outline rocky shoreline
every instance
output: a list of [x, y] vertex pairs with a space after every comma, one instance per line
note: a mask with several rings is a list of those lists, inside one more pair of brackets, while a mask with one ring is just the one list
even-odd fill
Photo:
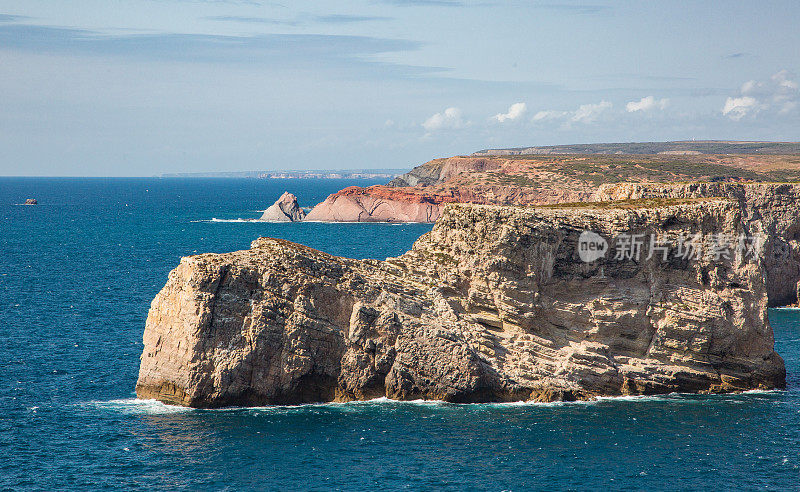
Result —
[[[295, 196], [285, 192], [260, 220], [356, 222], [435, 222], [432, 231], [418, 239], [408, 253], [382, 261], [339, 258], [284, 240], [260, 238], [246, 251], [185, 257], [152, 303], [146, 324], [137, 395], [179, 405], [210, 407], [361, 400], [382, 397], [401, 400], [426, 399], [461, 402], [582, 400], [603, 396], [664, 394], [673, 392], [718, 393], [785, 387], [784, 361], [774, 351], [767, 307], [796, 304], [800, 293], [800, 163], [795, 156], [754, 151], [749, 154], [562, 154], [488, 153], [431, 160], [384, 185], [346, 188], [333, 194], [305, 215]], [[704, 146], [722, 151], [729, 142], [705, 142]]]
[[420, 238], [408, 253], [385, 261], [341, 259], [288, 241], [261, 238], [247, 251], [185, 257], [153, 301], [147, 321], [136, 395], [174, 404], [207, 407], [360, 400], [384, 396], [398, 400], [429, 399], [459, 402], [575, 400], [603, 396], [658, 394], [674, 392], [713, 393], [785, 387], [784, 363], [774, 351], [772, 331], [767, 318], [768, 291], [763, 256], [736, 251], [723, 258], [603, 257], [587, 263], [579, 252], [582, 231], [593, 231], [610, 242], [621, 235], [667, 238], [670, 248], [679, 247], [679, 237], [750, 235], [763, 232], [737, 200], [647, 199], [610, 204], [552, 207], [505, 207], [448, 203], [431, 232]]

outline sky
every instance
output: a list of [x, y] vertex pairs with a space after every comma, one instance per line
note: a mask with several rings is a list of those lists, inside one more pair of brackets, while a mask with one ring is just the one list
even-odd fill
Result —
[[795, 0], [714, 2], [419, 0], [310, 1], [204, 0], [0, 0], [0, 175], [53, 176], [151, 176], [159, 173], [304, 169], [409, 168], [437, 157], [471, 153], [480, 149], [576, 143], [703, 139], [800, 141], [800, 7]]

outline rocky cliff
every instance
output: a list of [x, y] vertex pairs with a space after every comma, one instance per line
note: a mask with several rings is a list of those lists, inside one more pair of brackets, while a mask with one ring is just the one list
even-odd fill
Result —
[[395, 189], [383, 186], [374, 186], [366, 188], [352, 186], [330, 195], [327, 199], [313, 208], [305, 219], [309, 221], [338, 222], [434, 222], [439, 216], [443, 203], [458, 201], [451, 197], [429, 194], [421, 190], [409, 189]]
[[[774, 182], [798, 178], [800, 160], [791, 155], [743, 155], [559, 155], [485, 156], [455, 157], [430, 161], [395, 179], [386, 186], [347, 189], [347, 195], [358, 199], [332, 195], [314, 215], [315, 220], [362, 220], [391, 221], [433, 221], [438, 217], [443, 204], [451, 202], [508, 205], [534, 205], [647, 198], [729, 197], [740, 203], [746, 220], [770, 238], [766, 246], [765, 266], [770, 306], [796, 304], [800, 278], [800, 215], [796, 213], [800, 199], [800, 184]], [[753, 143], [755, 149], [763, 149], [763, 143]]]
[[295, 195], [284, 191], [282, 196], [272, 205], [265, 210], [259, 220], [273, 222], [294, 222], [301, 221], [305, 218], [305, 213], [299, 205], [298, 201]]
[[768, 239], [765, 245], [764, 264], [768, 297], [770, 306], [779, 306], [797, 303], [797, 294], [800, 284], [800, 183], [692, 183], [670, 184], [641, 183], [602, 184], [592, 199], [602, 201], [656, 198], [728, 197], [738, 202], [743, 212], [743, 218], [751, 231], [762, 234]]
[[[525, 149], [514, 149], [513, 155], [457, 156], [429, 161], [390, 181], [388, 185], [345, 190], [328, 198], [314, 214], [315, 220], [326, 221], [350, 220], [405, 221], [405, 217], [414, 217], [414, 221], [434, 220], [440, 207], [432, 207], [428, 204], [455, 202], [506, 205], [533, 205], [590, 201], [601, 184], [630, 182], [673, 183], [699, 182], [718, 183], [800, 181], [800, 160], [794, 155], [772, 154], [782, 149], [791, 150], [797, 146], [783, 144], [706, 142], [698, 147], [711, 150], [729, 148], [751, 153], [735, 154], [702, 154], [698, 152], [642, 155], [559, 153], [554, 152], [521, 154]], [[589, 146], [595, 151], [618, 148], [618, 144]], [[657, 148], [650, 144], [643, 144], [642, 149]], [[370, 214], [372, 208], [379, 209], [378, 213]]]
[[[685, 237], [739, 237], [753, 233], [738, 204], [729, 200], [695, 201], [652, 201], [564, 208], [527, 208], [448, 204], [431, 232], [421, 237], [407, 254], [386, 261], [342, 259], [284, 240], [258, 239], [249, 251], [184, 257], [152, 304], [146, 324], [137, 396], [197, 407], [279, 404], [386, 397], [397, 399], [438, 399], [455, 402], [588, 399], [598, 395], [658, 394], [672, 392], [723, 392], [784, 387], [785, 372], [781, 358], [773, 351], [773, 335], [767, 319], [764, 271], [759, 255], [733, 248], [728, 255], [700, 254], [689, 257], [637, 254], [623, 238], [659, 238], [656, 244], [679, 250]], [[600, 258], [585, 258], [588, 243], [593, 255]]]

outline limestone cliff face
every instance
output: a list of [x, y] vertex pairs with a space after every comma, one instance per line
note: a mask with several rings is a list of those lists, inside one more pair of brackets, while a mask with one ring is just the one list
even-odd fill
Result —
[[301, 221], [305, 218], [305, 213], [299, 205], [298, 201], [295, 195], [284, 191], [284, 193], [275, 203], [265, 210], [259, 220], [273, 222], [294, 222]]
[[763, 234], [769, 239], [765, 245], [764, 264], [769, 302], [772, 307], [796, 303], [800, 277], [800, 184], [778, 183], [700, 183], [678, 184], [638, 183], [602, 184], [593, 198], [599, 201], [650, 198], [673, 198], [728, 197], [738, 202], [743, 212], [743, 219], [752, 231]]
[[663, 259], [658, 255], [637, 261], [605, 257], [591, 263], [583, 263], [576, 248], [581, 231], [592, 230], [609, 240], [620, 233], [660, 234], [671, 240], [681, 234], [750, 234], [738, 204], [720, 200], [664, 206], [623, 208], [531, 209], [474, 205], [447, 205], [432, 231], [418, 240], [407, 254], [385, 261], [343, 259], [279, 239], [258, 239], [249, 250], [225, 254], [206, 254], [184, 258], [152, 303], [144, 334], [144, 348], [136, 390], [139, 397], [198, 407], [279, 404], [386, 397], [397, 399], [438, 399], [456, 402], [586, 399], [598, 395], [652, 394], [671, 392], [723, 392], [784, 386], [785, 372], [781, 358], [773, 351], [773, 335], [767, 319], [762, 261], [737, 253], [727, 258]]

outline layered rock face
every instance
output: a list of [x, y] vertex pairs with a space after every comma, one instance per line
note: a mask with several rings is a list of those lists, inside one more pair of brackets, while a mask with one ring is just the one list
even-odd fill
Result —
[[415, 193], [410, 191], [394, 189], [382, 186], [374, 186], [366, 188], [352, 186], [330, 195], [327, 199], [313, 208], [305, 219], [311, 221], [336, 222], [434, 222], [439, 216], [444, 203], [457, 201], [456, 199], [422, 192]]
[[272, 205], [264, 211], [262, 215], [259, 219], [260, 221], [279, 222], [294, 222], [301, 221], [305, 218], [305, 213], [299, 204], [296, 196], [285, 191], [282, 196]]
[[637, 183], [602, 184], [593, 198], [599, 201], [656, 198], [728, 197], [738, 202], [743, 212], [743, 220], [747, 222], [750, 230], [764, 235], [768, 239], [765, 245], [764, 262], [766, 285], [770, 306], [779, 306], [797, 303], [800, 277], [800, 201], [800, 184], [778, 183], [699, 183], [677, 184]]
[[[673, 247], [682, 235], [739, 235], [752, 233], [737, 203], [725, 200], [673, 204], [629, 204], [614, 208], [523, 208], [448, 204], [431, 232], [421, 237], [407, 254], [386, 261], [342, 259], [284, 240], [258, 239], [249, 251], [184, 257], [154, 301], [147, 319], [137, 396], [197, 407], [280, 404], [387, 397], [404, 400], [424, 398], [460, 402], [587, 399], [599, 395], [654, 394], [672, 392], [723, 392], [784, 387], [785, 372], [781, 358], [773, 351], [773, 335], [767, 319], [762, 261], [739, 250], [719, 258], [651, 255], [614, 257], [614, 238], [626, 234], [656, 235]], [[610, 243], [608, 255], [586, 263], [578, 240], [587, 229]]]
[[[669, 143], [621, 144], [604, 144], [550, 148], [508, 149], [500, 155], [457, 156], [429, 161], [394, 179], [384, 186], [345, 190], [330, 197], [315, 213], [315, 220], [326, 221], [349, 220], [404, 221], [406, 217], [414, 217], [414, 221], [436, 216], [436, 210], [427, 204], [455, 202], [506, 205], [536, 205], [590, 201], [601, 184], [637, 182], [662, 183], [685, 183], [689, 182], [722, 183], [800, 181], [800, 161], [794, 156], [777, 153], [796, 149], [796, 144], [710, 142], [700, 143], [673, 142]], [[744, 153], [699, 154], [698, 149], [721, 151], [725, 149]], [[664, 154], [641, 154], [644, 150], [667, 149]], [[422, 194], [426, 197], [425, 203], [419, 200]], [[582, 148], [590, 154], [579, 153]], [[615, 154], [621, 151], [633, 154]]]
[[395, 187], [404, 187], [427, 186], [435, 184], [440, 181], [441, 168], [447, 163], [448, 159], [435, 159], [420, 166], [415, 167], [411, 171], [396, 177], [389, 182], [386, 186]]

